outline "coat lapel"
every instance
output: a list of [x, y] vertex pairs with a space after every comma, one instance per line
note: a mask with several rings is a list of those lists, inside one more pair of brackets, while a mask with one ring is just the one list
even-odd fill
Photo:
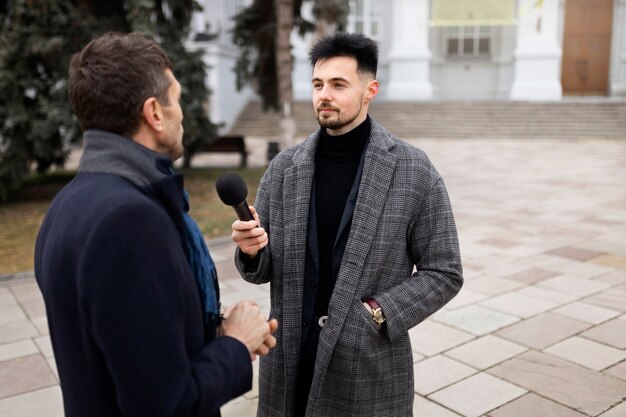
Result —
[[313, 383], [312, 393], [316, 398], [318, 390], [315, 388], [322, 383], [341, 329], [352, 306], [356, 291], [362, 279], [367, 255], [374, 240], [383, 209], [393, 176], [397, 157], [390, 152], [394, 145], [387, 130], [371, 120], [370, 142], [366, 150], [363, 172], [348, 240], [341, 264], [340, 270], [329, 305], [329, 320], [323, 330], [320, 339], [315, 373]]
[[285, 366], [285, 378], [288, 386], [295, 386], [297, 377], [302, 327], [302, 314], [303, 284], [305, 272], [307, 233], [312, 182], [315, 168], [314, 161], [315, 150], [320, 136], [316, 133], [309, 137], [300, 149], [293, 154], [293, 165], [285, 171], [283, 182], [283, 218], [285, 243], [283, 265], [283, 323]]

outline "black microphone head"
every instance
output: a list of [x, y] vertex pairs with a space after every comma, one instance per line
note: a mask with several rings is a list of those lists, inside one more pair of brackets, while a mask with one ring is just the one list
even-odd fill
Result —
[[248, 192], [247, 186], [241, 177], [236, 172], [227, 172], [218, 177], [215, 186], [219, 197], [223, 203], [230, 206], [234, 206], [246, 200]]

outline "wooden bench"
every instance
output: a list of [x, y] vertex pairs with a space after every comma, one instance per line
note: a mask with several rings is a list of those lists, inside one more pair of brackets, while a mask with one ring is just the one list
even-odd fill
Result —
[[239, 153], [241, 157], [240, 167], [243, 168], [247, 166], [247, 153], [243, 136], [229, 135], [225, 136], [220, 136], [217, 141], [210, 144], [201, 144], [197, 150], [197, 154], [204, 152], [209, 153]]

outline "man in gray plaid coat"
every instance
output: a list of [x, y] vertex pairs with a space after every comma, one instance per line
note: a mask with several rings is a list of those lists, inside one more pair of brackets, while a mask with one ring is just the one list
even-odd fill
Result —
[[412, 415], [413, 397], [413, 361], [408, 331], [442, 307], [460, 290], [463, 280], [456, 226], [444, 182], [424, 152], [400, 140], [368, 116], [368, 106], [379, 90], [376, 76], [378, 53], [375, 43], [363, 35], [336, 33], [319, 41], [311, 50], [313, 101], [316, 116], [321, 128], [302, 143], [283, 151], [272, 160], [261, 181], [253, 213], [256, 220], [234, 222], [232, 237], [237, 244], [235, 260], [242, 277], [253, 284], [271, 283], [271, 317], [278, 318], [277, 347], [260, 362], [259, 416], [284, 417], [316, 416], [403, 417]]

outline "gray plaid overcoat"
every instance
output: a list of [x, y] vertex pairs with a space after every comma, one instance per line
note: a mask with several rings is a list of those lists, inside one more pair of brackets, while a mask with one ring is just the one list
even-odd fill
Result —
[[[375, 417], [403, 417], [412, 415], [413, 394], [413, 361], [408, 331], [446, 304], [460, 290], [463, 281], [459, 247], [454, 219], [444, 182], [424, 152], [396, 138], [386, 129], [372, 120], [370, 138], [366, 151], [363, 173], [347, 245], [329, 307], [329, 318], [321, 332], [314, 374], [306, 416], [326, 417], [360, 416]], [[235, 255], [236, 266], [245, 280], [258, 284], [271, 282], [271, 317], [278, 318], [277, 345], [268, 356], [261, 358], [258, 416], [292, 417], [301, 341], [303, 285], [311, 187], [315, 167], [314, 158], [319, 136], [318, 131], [301, 143], [282, 152], [273, 159], [262, 179], [255, 204], [262, 225], [269, 234], [269, 246], [259, 254], [258, 263], [250, 264], [239, 250]], [[379, 331], [360, 300], [365, 295], [372, 295], [380, 304], [387, 319], [386, 331]]]

